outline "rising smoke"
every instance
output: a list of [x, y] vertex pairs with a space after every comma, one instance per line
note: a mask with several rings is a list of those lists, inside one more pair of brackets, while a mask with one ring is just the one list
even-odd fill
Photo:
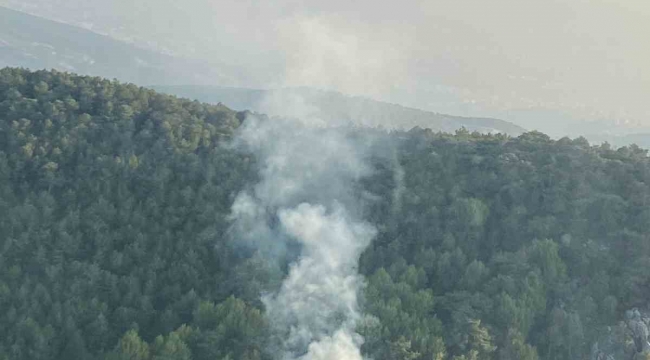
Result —
[[361, 316], [356, 297], [363, 283], [357, 268], [360, 255], [376, 234], [375, 228], [361, 219], [361, 212], [353, 192], [353, 184], [372, 172], [365, 162], [368, 147], [361, 142], [353, 140], [347, 129], [319, 127], [298, 121], [249, 117], [241, 128], [235, 144], [256, 156], [260, 167], [260, 181], [253, 188], [238, 195], [231, 210], [237, 235], [269, 253], [268, 249], [285, 249], [287, 242], [295, 242], [301, 247], [300, 255], [290, 264], [288, 274], [278, 292], [264, 295], [262, 299], [275, 335], [273, 352], [283, 359], [317, 360], [321, 359], [362, 360], [360, 349], [363, 339], [354, 329]]
[[[379, 141], [367, 130], [362, 137], [343, 120], [326, 122], [314, 117], [317, 112], [297, 92], [289, 99], [270, 96], [264, 100], [267, 107], [281, 107], [282, 113], [294, 114], [294, 119], [272, 119], [249, 116], [239, 130], [235, 145], [256, 157], [259, 168], [259, 182], [252, 188], [239, 194], [232, 207], [233, 227], [239, 240], [254, 246], [261, 253], [276, 259], [291, 259], [287, 274], [278, 292], [261, 295], [274, 335], [271, 351], [283, 360], [361, 360], [362, 337], [354, 330], [363, 318], [358, 303], [358, 295], [364, 280], [358, 273], [359, 258], [376, 234], [375, 227], [363, 220], [364, 202], [378, 200], [372, 195], [355, 190], [360, 181], [373, 173], [370, 156], [392, 160], [385, 141]], [[390, 78], [385, 61], [389, 54], [375, 52], [356, 36], [350, 35], [326, 18], [295, 18], [285, 33], [298, 48], [286, 70], [285, 86], [306, 83], [319, 87], [327, 87], [343, 82], [349, 87], [382, 87]], [[397, 171], [396, 183], [403, 183], [404, 171]], [[287, 249], [300, 248], [298, 255], [287, 255]], [[397, 189], [393, 200], [398, 204], [402, 191]]]

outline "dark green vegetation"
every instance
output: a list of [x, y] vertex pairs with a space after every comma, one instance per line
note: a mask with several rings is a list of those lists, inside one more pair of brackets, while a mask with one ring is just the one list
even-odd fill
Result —
[[616, 146], [616, 145], [621, 146], [629, 144], [636, 144], [639, 146], [646, 148], [650, 148], [650, 133], [644, 132], [637, 132], [632, 134], [613, 136], [593, 136], [593, 140], [602, 142], [606, 141]]
[[[472, 131], [505, 133], [511, 135], [520, 135], [526, 130], [508, 121], [491, 118], [479, 118], [455, 116], [427, 111], [360, 97], [348, 96], [338, 92], [321, 90], [306, 87], [266, 90], [210, 86], [155, 86], [154, 89], [166, 93], [216, 104], [220, 102], [238, 110], [250, 110], [276, 116], [312, 116], [329, 122], [342, 121], [374, 127], [381, 126], [388, 128], [410, 128], [418, 126], [436, 131], [451, 132], [463, 127]], [[296, 108], [300, 110], [298, 114], [294, 113]]]
[[[283, 274], [253, 253], [232, 250], [228, 243], [229, 209], [236, 192], [256, 182], [255, 160], [224, 146], [244, 118], [243, 113], [159, 94], [131, 85], [59, 73], [0, 69], [0, 359], [273, 359], [267, 350], [268, 328], [258, 294], [276, 288]], [[361, 258], [360, 271], [367, 277], [362, 306], [367, 317], [358, 328], [367, 339], [363, 350], [374, 359], [518, 359], [586, 359], [593, 341], [629, 307], [645, 306], [650, 296], [650, 243], [647, 230], [650, 223], [650, 164], [646, 152], [634, 146], [617, 149], [590, 146], [584, 139], [553, 141], [541, 133], [527, 133], [515, 138], [458, 131], [454, 136], [421, 130], [384, 134], [396, 146], [403, 178], [395, 164], [377, 157], [375, 174], [358, 186], [382, 199], [369, 204], [366, 219], [379, 227], [379, 235]]]
[[152, 51], [141, 49], [129, 44], [80, 28], [30, 15], [0, 6], [0, 67], [9, 66], [27, 67], [33, 69], [55, 69], [95, 75], [143, 84], [159, 83], [174, 84], [191, 82], [202, 83], [220, 80], [219, 76], [210, 68], [195, 61], [165, 55]]

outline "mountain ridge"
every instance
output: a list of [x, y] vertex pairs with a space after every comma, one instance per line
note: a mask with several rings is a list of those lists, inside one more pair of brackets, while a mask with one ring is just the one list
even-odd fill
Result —
[[29, 14], [0, 6], [0, 67], [13, 66], [35, 69], [54, 69], [88, 75], [112, 78], [144, 85], [155, 83], [176, 84], [182, 79], [191, 79], [196, 82], [205, 81], [216, 81], [223, 78], [217, 72], [197, 61], [175, 57], [139, 47], [86, 29]]
[[444, 114], [358, 96], [344, 94], [336, 91], [316, 89], [307, 87], [296, 87], [276, 89], [261, 89], [198, 85], [155, 86], [151, 88], [161, 92], [211, 103], [222, 103], [236, 110], [249, 110], [270, 115], [320, 119], [327, 122], [346, 122], [370, 126], [380, 126], [388, 128], [411, 128], [417, 126], [443, 132], [452, 132], [463, 127], [471, 131], [476, 131], [485, 133], [498, 132], [516, 136], [526, 132], [524, 128], [504, 120], [486, 117], [467, 117]]

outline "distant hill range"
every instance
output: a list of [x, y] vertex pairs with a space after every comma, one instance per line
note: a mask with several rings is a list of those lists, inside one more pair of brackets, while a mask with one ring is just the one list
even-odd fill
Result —
[[210, 103], [222, 103], [231, 108], [238, 110], [247, 110], [277, 116], [318, 119], [330, 123], [350, 123], [369, 126], [380, 126], [388, 128], [411, 128], [417, 126], [431, 129], [435, 131], [452, 132], [462, 127], [483, 133], [504, 133], [515, 136], [525, 132], [525, 129], [507, 121], [491, 118], [479, 118], [455, 116], [426, 111], [374, 100], [362, 97], [350, 96], [337, 92], [302, 87], [268, 90], [207, 86], [183, 85], [185, 86], [152, 86], [156, 91]]
[[49, 20], [0, 6], [0, 67], [24, 67], [34, 69], [54, 69], [73, 72], [81, 74], [113, 78], [142, 85], [150, 84], [213, 83], [220, 80], [220, 76], [215, 70], [196, 61], [171, 56], [139, 48], [133, 45], [77, 27]]
[[175, 57], [138, 47], [85, 29], [0, 7], [0, 67], [24, 67], [32, 69], [54, 69], [82, 74], [112, 78], [141, 85], [158, 84], [157, 90], [171, 94], [213, 103], [221, 102], [230, 107], [240, 110], [250, 110], [271, 115], [316, 118], [325, 121], [400, 128], [417, 126], [430, 128], [434, 130], [452, 132], [461, 127], [482, 132], [499, 132], [517, 135], [524, 132], [523, 128], [499, 119], [459, 117], [434, 113], [358, 97], [352, 97], [336, 92], [315, 90], [308, 88], [297, 88], [278, 90], [262, 90], [208, 86], [201, 85], [227, 83], [224, 73], [197, 61]]
[[[265, 90], [211, 86], [215, 84], [236, 84], [241, 82], [237, 80], [245, 77], [241, 69], [226, 64], [208, 65], [200, 61], [172, 56], [143, 48], [78, 27], [27, 14], [0, 6], [0, 68], [9, 66], [33, 69], [54, 69], [88, 75], [104, 77], [146, 86], [156, 84], [156, 90], [179, 96], [215, 103], [221, 102], [239, 111], [245, 109], [277, 116], [312, 117], [330, 122], [335, 121], [377, 126], [406, 128], [418, 126], [439, 131], [451, 132], [463, 126], [469, 130], [483, 132], [501, 132], [516, 136], [525, 131], [523, 127], [499, 119], [455, 116], [426, 111], [360, 97], [354, 97], [331, 91], [322, 91], [309, 88], [295, 88], [276, 90]], [[540, 113], [523, 112], [502, 115], [530, 129], [539, 128], [557, 138], [565, 135], [576, 136], [582, 135], [595, 143], [607, 141], [616, 147], [634, 143], [650, 149], [650, 127], [632, 128], [609, 121], [589, 122], [564, 117], [559, 112], [545, 111]]]

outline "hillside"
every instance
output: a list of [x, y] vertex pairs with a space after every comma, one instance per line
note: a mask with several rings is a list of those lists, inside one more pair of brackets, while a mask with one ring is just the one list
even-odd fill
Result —
[[0, 6], [0, 67], [11, 66], [24, 67], [32, 69], [54, 69], [96, 76], [102, 76], [140, 84], [162, 83], [167, 84], [176, 84], [184, 82], [205, 83], [219, 81], [221, 76], [210, 68], [195, 61], [178, 58], [139, 48], [87, 30], [37, 17]]
[[409, 129], [416, 126], [432, 129], [436, 131], [452, 132], [464, 126], [467, 130], [485, 133], [504, 133], [516, 136], [526, 131], [522, 128], [507, 121], [490, 118], [470, 118], [436, 113], [373, 100], [361, 97], [348, 96], [334, 91], [326, 91], [307, 88], [294, 88], [266, 90], [209, 86], [199, 86], [186, 85], [182, 86], [153, 86], [157, 91], [216, 104], [220, 102], [238, 110], [250, 110], [270, 115], [320, 119], [328, 123], [351, 123], [367, 126], [382, 126], [388, 128], [396, 128]]
[[[645, 310], [650, 293], [650, 233], [650, 157], [639, 147], [591, 146], [584, 138], [555, 140], [533, 131], [516, 137], [460, 131], [450, 135], [417, 128], [405, 132], [359, 127], [313, 128], [166, 95], [132, 85], [63, 73], [5, 68], [0, 75], [0, 359], [22, 360], [51, 359], [297, 359], [321, 348], [301, 342], [285, 343], [295, 335], [289, 327], [302, 319], [276, 317], [301, 306], [293, 302], [278, 310], [277, 305], [292, 284], [282, 280], [293, 275], [314, 248], [323, 245], [335, 271], [359, 273], [357, 288], [352, 280], [328, 283], [332, 288], [359, 289], [358, 300], [320, 318], [318, 313], [330, 303], [318, 302], [304, 313], [310, 329], [328, 329], [331, 323], [354, 332], [364, 357], [379, 360], [409, 359], [474, 360], [573, 360], [611, 354], [617, 359], [641, 358], [637, 335], [618, 323], [633, 306]], [[303, 230], [297, 209], [313, 217], [324, 214], [335, 225]], [[334, 255], [344, 252], [360, 255], [340, 269]], [[644, 329], [641, 317], [628, 312], [632, 329]], [[324, 237], [313, 243], [298, 242], [303, 233]], [[317, 270], [315, 284], [333, 274]], [[362, 248], [353, 245], [363, 237], [374, 237]], [[341, 319], [348, 311], [359, 312], [349, 323]], [[353, 223], [351, 243], [340, 243]]]

